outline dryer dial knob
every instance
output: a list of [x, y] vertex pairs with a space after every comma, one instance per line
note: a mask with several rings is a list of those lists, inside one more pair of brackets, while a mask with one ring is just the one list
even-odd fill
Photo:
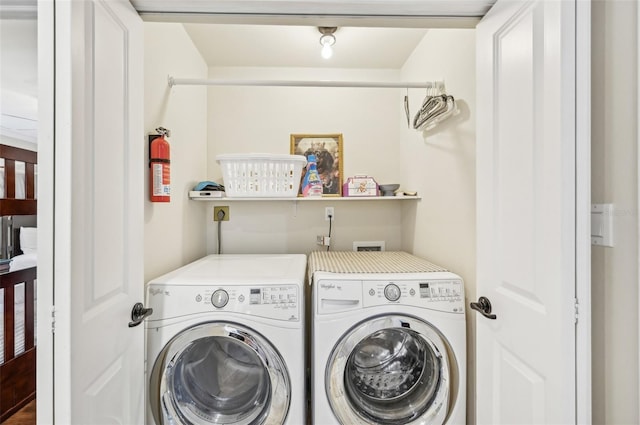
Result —
[[211, 301], [214, 307], [218, 308], [222, 308], [228, 303], [229, 299], [228, 293], [224, 290], [223, 289], [219, 289], [215, 291], [214, 292], [211, 297]]
[[392, 302], [396, 301], [400, 298], [401, 294], [400, 288], [395, 284], [388, 284], [384, 289], [384, 294], [387, 299]]

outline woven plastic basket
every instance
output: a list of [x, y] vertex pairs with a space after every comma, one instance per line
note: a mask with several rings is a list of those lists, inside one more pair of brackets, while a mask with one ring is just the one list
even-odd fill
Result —
[[255, 154], [225, 154], [216, 156], [217, 161], [220, 165], [222, 170], [226, 196], [231, 197], [296, 197], [298, 193], [302, 170], [306, 163], [306, 158], [301, 155]]

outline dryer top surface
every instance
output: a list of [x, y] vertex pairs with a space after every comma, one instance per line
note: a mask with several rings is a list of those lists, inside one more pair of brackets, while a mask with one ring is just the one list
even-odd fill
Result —
[[171, 272], [150, 281], [148, 285], [214, 285], [219, 284], [230, 285], [239, 284], [237, 285], [257, 284], [264, 285], [297, 284], [301, 285], [304, 280], [306, 265], [306, 256], [302, 254], [246, 254], [242, 255], [209, 255]]

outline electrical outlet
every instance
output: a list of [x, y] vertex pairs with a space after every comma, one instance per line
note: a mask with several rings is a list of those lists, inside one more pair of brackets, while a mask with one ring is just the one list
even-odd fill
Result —
[[328, 246], [330, 246], [330, 237], [321, 235], [318, 235], [317, 238], [317, 242], [316, 240], [317, 245]]
[[229, 221], [229, 207], [227, 206], [217, 206], [215, 207], [214, 208], [214, 217], [213, 217], [215, 222], [220, 221]]
[[329, 221], [330, 219], [329, 217], [331, 216], [331, 220], [335, 220], [335, 216], [334, 207], [325, 207], [325, 221]]

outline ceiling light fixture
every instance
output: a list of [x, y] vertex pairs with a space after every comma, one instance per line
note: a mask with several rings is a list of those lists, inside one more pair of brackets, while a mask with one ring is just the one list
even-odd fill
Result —
[[321, 54], [324, 59], [328, 59], [332, 56], [333, 52], [332, 46], [335, 44], [336, 40], [335, 36], [333, 34], [337, 29], [337, 27], [318, 27], [319, 32], [323, 35], [320, 38], [320, 43], [322, 47]]

